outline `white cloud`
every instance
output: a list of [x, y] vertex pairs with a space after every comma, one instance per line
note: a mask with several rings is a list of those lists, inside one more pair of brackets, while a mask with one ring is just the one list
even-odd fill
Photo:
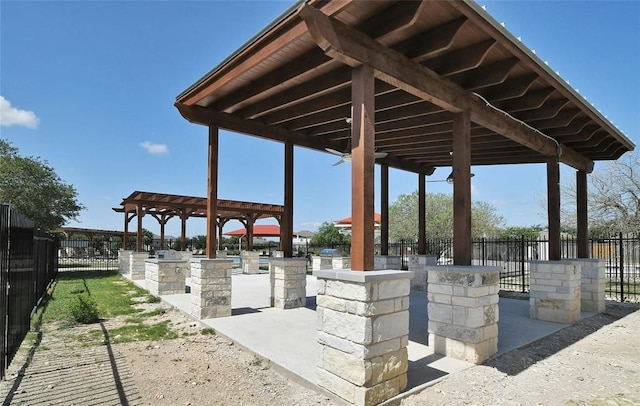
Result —
[[159, 155], [168, 154], [169, 150], [166, 144], [160, 144], [152, 143], [148, 141], [143, 141], [145, 142], [140, 143], [140, 146], [144, 148], [149, 154], [155, 155]]
[[22, 126], [33, 129], [37, 128], [39, 121], [34, 112], [20, 109], [13, 107], [9, 101], [2, 96], [0, 96], [0, 126], [10, 126], [15, 125]]

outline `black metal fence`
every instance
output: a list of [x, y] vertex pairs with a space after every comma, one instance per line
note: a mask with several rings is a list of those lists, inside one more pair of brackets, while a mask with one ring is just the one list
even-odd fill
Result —
[[48, 287], [55, 278], [57, 271], [57, 240], [49, 235], [36, 230], [33, 222], [21, 214], [10, 209], [9, 205], [1, 204], [0, 209], [0, 350], [0, 378], [4, 378], [6, 368], [13, 358], [30, 328], [31, 317], [39, 302], [45, 295]]

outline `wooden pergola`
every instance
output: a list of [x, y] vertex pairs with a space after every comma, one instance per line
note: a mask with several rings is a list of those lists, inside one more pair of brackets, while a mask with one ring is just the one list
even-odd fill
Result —
[[92, 229], [87, 228], [67, 227], [60, 227], [52, 231], [52, 234], [58, 234], [63, 235], [65, 239], [70, 240], [73, 235], [82, 235], [86, 236], [90, 240], [96, 237], [102, 237], [109, 238], [114, 236], [119, 237], [123, 237], [124, 233], [123, 231], [110, 230]]
[[[143, 217], [148, 214], [155, 218], [160, 225], [160, 244], [164, 246], [164, 231], [166, 223], [173, 217], [178, 217], [181, 221], [181, 250], [186, 249], [186, 222], [188, 218], [195, 217], [206, 218], [209, 206], [207, 198], [136, 191], [129, 196], [123, 199], [119, 208], [113, 208], [114, 211], [124, 213], [125, 217], [124, 226], [124, 241], [128, 239], [128, 226], [130, 221], [137, 216], [137, 235], [136, 250], [141, 252], [143, 245], [142, 222]], [[220, 238], [211, 241], [207, 238], [207, 253], [211, 249], [214, 253], [217, 248], [221, 249], [223, 227], [229, 220], [237, 220], [244, 224], [249, 238], [248, 249], [252, 250], [253, 230], [255, 221], [262, 218], [275, 218], [280, 222], [285, 211], [284, 206], [271, 204], [214, 199], [217, 216], [213, 219], [213, 232], [215, 237], [216, 227]]]
[[[374, 151], [388, 154], [377, 161], [381, 166], [382, 253], [386, 255], [388, 240], [388, 167], [417, 173], [420, 200], [419, 253], [425, 253], [425, 177], [439, 167], [452, 167], [454, 187], [454, 264], [471, 264], [471, 165], [545, 163], [547, 170], [550, 259], [560, 259], [560, 215], [559, 162], [576, 168], [579, 257], [587, 257], [587, 177], [597, 160], [615, 160], [635, 145], [557, 74], [473, 1], [330, 1], [311, 0], [298, 2], [269, 26], [178, 96], [175, 105], [185, 119], [209, 127], [209, 167], [208, 196], [210, 203], [217, 200], [218, 130], [224, 129], [285, 143], [283, 228], [289, 237], [292, 232], [293, 200], [293, 145], [324, 151], [328, 148], [352, 153], [352, 269], [373, 270]], [[218, 214], [214, 205], [208, 206], [209, 238], [215, 238], [213, 226]], [[291, 247], [285, 247], [285, 256], [291, 256]]]

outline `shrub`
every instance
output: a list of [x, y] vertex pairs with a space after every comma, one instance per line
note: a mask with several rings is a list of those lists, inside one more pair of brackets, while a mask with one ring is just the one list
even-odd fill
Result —
[[91, 297], [87, 295], [78, 295], [69, 303], [69, 310], [74, 320], [79, 323], [86, 324], [95, 323], [99, 321], [99, 311], [97, 302]]

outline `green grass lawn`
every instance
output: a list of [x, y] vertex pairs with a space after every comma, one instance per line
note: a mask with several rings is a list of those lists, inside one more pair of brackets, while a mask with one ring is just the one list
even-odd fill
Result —
[[106, 320], [119, 316], [124, 316], [123, 321], [124, 325], [109, 330], [105, 336], [101, 326], [96, 323], [96, 329], [81, 337], [72, 337], [84, 343], [100, 342], [104, 339], [108, 339], [112, 343], [117, 343], [135, 341], [168, 339], [176, 338], [177, 334], [171, 330], [169, 322], [149, 323], [150, 318], [164, 313], [165, 309], [160, 308], [145, 312], [135, 307], [135, 304], [140, 302], [155, 303], [159, 302], [158, 298], [151, 295], [131, 282], [118, 275], [117, 271], [68, 271], [59, 273], [53, 288], [45, 303], [44, 309], [39, 310], [37, 326], [55, 322], [58, 328], [70, 328], [77, 324], [72, 315], [71, 309], [78, 301], [78, 297], [90, 297], [97, 305], [100, 321]]

